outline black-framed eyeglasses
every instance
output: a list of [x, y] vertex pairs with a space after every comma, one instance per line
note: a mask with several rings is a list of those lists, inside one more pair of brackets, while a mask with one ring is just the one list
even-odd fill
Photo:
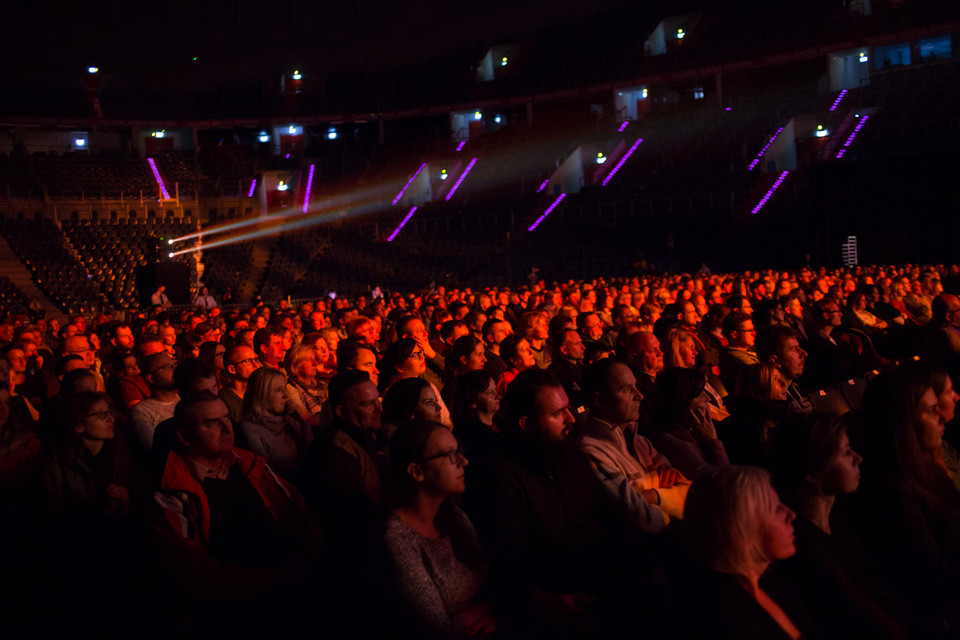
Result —
[[230, 363], [234, 365], [234, 366], [248, 364], [254, 364], [258, 362], [258, 358], [249, 358], [234, 363]]
[[446, 457], [450, 464], [457, 465], [461, 460], [466, 461], [466, 451], [462, 446], [455, 449], [448, 450], [423, 459], [421, 462], [424, 463], [434, 460]]
[[112, 415], [112, 412], [108, 410], [100, 410], [102, 411], [93, 412], [86, 414], [86, 418], [92, 417], [96, 417], [102, 420], [106, 420], [110, 416]]

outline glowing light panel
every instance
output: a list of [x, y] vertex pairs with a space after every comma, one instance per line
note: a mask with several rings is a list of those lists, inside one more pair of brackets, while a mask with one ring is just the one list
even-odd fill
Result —
[[844, 156], [847, 148], [851, 146], [854, 140], [867, 121], [870, 117], [869, 115], [865, 115], [860, 120], [845, 142], [842, 149], [837, 153], [836, 158], [838, 159]]
[[832, 112], [835, 111], [840, 103], [848, 92], [848, 90], [844, 89], [840, 91], [838, 96], [832, 105], [828, 110]]
[[257, 178], [253, 178], [248, 191], [247, 198], [252, 198], [254, 195], [257, 183]]
[[279, 191], [287, 191], [289, 187], [282, 179], [278, 184], [277, 189]]
[[75, 139], [75, 146], [80, 147], [82, 147], [86, 145], [86, 140], [83, 138], [79, 138]]
[[99, 69], [99, 68], [95, 66], [91, 66], [89, 67], [88, 68], [88, 73], [90, 74], [94, 74], [98, 73]]
[[309, 209], [309, 205], [313, 179], [314, 178], [315, 164], [310, 164], [305, 190], [304, 200], [302, 209], [303, 213], [307, 213]]
[[160, 175], [159, 171], [153, 158], [147, 158], [147, 162], [150, 167], [161, 192], [163, 200], [169, 200], [170, 198], [169, 194]]
[[389, 242], [393, 241], [400, 231], [407, 223], [411, 218], [416, 211], [418, 207], [417, 206], [413, 206], [406, 216], [403, 219], [395, 230], [391, 234], [387, 239], [388, 243]]
[[780, 127], [774, 135], [770, 139], [763, 148], [757, 156], [750, 164], [748, 167], [748, 170], [753, 170], [760, 161], [768, 149], [771, 145], [782, 132], [784, 128]]
[[427, 163], [423, 163], [408, 181], [406, 184], [392, 201], [392, 205], [396, 205], [401, 199], [405, 192], [417, 177], [423, 170], [427, 165]]
[[466, 141], [464, 140], [459, 143], [456, 149], [457, 152], [461, 151], [465, 145], [466, 143]]
[[477, 162], [478, 158], [473, 158], [461, 174], [451, 189], [445, 197], [445, 201], [449, 201], [460, 186], [468, 174], [472, 169]]
[[602, 183], [602, 186], [606, 186], [643, 141], [642, 137], [638, 139], [624, 155], [605, 178]]
[[624, 121], [620, 126], [618, 129], [618, 132], [622, 132], [626, 129], [629, 124], [629, 121]]
[[752, 214], [756, 214], [769, 200], [773, 194], [780, 186], [790, 172], [785, 170], [781, 174], [758, 203], [751, 211]]
[[546, 218], [560, 203], [566, 196], [566, 193], [561, 193], [556, 199], [545, 211], [528, 229], [528, 231], [532, 231], [536, 229]]

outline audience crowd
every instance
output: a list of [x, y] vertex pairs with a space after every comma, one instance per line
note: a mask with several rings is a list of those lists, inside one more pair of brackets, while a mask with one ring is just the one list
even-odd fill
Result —
[[653, 275], [478, 290], [437, 288], [412, 294], [221, 308], [206, 294], [191, 308], [172, 308], [160, 289], [149, 309], [63, 321], [10, 317], [0, 323], [0, 499], [7, 627], [36, 636], [76, 633], [125, 636], [315, 634], [324, 637], [609, 637], [629, 632], [652, 638], [960, 638], [960, 457], [953, 432], [960, 360], [960, 267], [904, 265], [811, 270]]

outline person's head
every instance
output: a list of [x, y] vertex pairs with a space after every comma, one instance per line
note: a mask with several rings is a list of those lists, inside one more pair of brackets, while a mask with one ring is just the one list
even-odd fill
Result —
[[354, 339], [342, 340], [338, 346], [337, 357], [338, 371], [353, 369], [367, 372], [374, 384], [379, 384], [379, 373], [377, 355], [373, 347]]
[[391, 344], [385, 353], [381, 365], [381, 370], [388, 379], [394, 377], [407, 378], [420, 376], [426, 369], [426, 358], [423, 348], [412, 338], [402, 338]]
[[464, 335], [457, 339], [447, 357], [447, 368], [455, 372], [462, 373], [482, 369], [486, 363], [485, 349], [482, 341], [472, 335]]
[[287, 352], [284, 358], [284, 368], [290, 376], [305, 384], [314, 384], [318, 370], [318, 364], [316, 358], [315, 350], [309, 344], [299, 343], [291, 347]]
[[439, 422], [441, 415], [441, 407], [439, 398], [432, 385], [423, 379], [417, 378], [407, 378], [396, 382], [388, 389], [383, 398], [383, 420], [388, 423], [398, 425], [408, 420], [415, 419]]
[[683, 535], [687, 551], [701, 563], [718, 572], [736, 575], [746, 575], [763, 571], [771, 561], [788, 558], [795, 554], [793, 524], [795, 513], [781, 503], [771, 484], [769, 472], [756, 467], [736, 466], [718, 466], [708, 468], [701, 472], [691, 486], [685, 502]]
[[214, 464], [228, 454], [233, 448], [235, 441], [233, 427], [226, 404], [214, 394], [209, 392], [201, 392], [178, 402], [174, 412], [174, 420], [179, 446], [186, 455], [204, 460], [210, 464]]
[[801, 504], [804, 500], [817, 497], [844, 495], [854, 492], [859, 485], [861, 456], [851, 448], [846, 428], [846, 417], [823, 413], [815, 413], [792, 417], [779, 425], [775, 433], [772, 460], [777, 488], [781, 496], [793, 504]]
[[554, 349], [558, 357], [574, 364], [579, 364], [583, 362], [585, 351], [585, 345], [580, 333], [572, 329], [567, 329], [556, 335], [556, 343]]
[[283, 360], [285, 353], [283, 329], [277, 328], [263, 328], [257, 330], [254, 336], [254, 350], [263, 363], [267, 364], [275, 368], [280, 366]]
[[507, 321], [495, 318], [490, 318], [485, 322], [482, 330], [484, 339], [488, 346], [500, 345], [505, 338], [513, 333], [511, 326]]
[[955, 295], [942, 293], [933, 299], [931, 303], [932, 321], [935, 325], [944, 326], [960, 327], [960, 299]]
[[113, 355], [112, 360], [113, 371], [120, 376], [134, 377], [140, 375], [141, 372], [137, 358], [132, 352], [118, 352]]
[[840, 305], [834, 298], [825, 298], [814, 303], [811, 308], [811, 316], [815, 325], [821, 328], [832, 328], [840, 326], [843, 318]]
[[685, 418], [691, 409], [705, 409], [708, 403], [708, 398], [706, 392], [706, 378], [703, 373], [696, 369], [676, 367], [661, 372], [656, 379], [656, 391], [653, 410], [654, 420], [660, 427], [665, 429], [671, 426], [685, 423]]
[[504, 361], [512, 368], [519, 371], [523, 371], [532, 367], [536, 366], [534, 353], [530, 345], [529, 341], [518, 334], [511, 334], [502, 341], [500, 347], [500, 354]]
[[868, 456], [870, 468], [936, 492], [943, 479], [934, 460], [942, 444], [944, 423], [929, 367], [923, 362], [909, 362], [890, 372], [884, 372], [871, 381], [864, 393], [862, 403], [863, 423], [870, 433]]
[[361, 316], [349, 322], [347, 326], [347, 335], [351, 337], [355, 336], [360, 338], [368, 345], [374, 345], [380, 340], [380, 330], [379, 325], [374, 322], [369, 318]]
[[955, 390], [951, 378], [945, 369], [938, 367], [932, 367], [930, 372], [932, 387], [938, 398], [939, 409], [945, 423], [949, 423], [954, 419], [956, 411], [956, 402], [960, 397]]
[[757, 398], [767, 400], [783, 401], [787, 400], [787, 390], [788, 386], [781, 372], [772, 364], [765, 362], [745, 366], [740, 372], [736, 381], [735, 393], [736, 397]]
[[261, 366], [260, 362], [252, 348], [244, 344], [238, 344], [227, 351], [224, 357], [225, 369], [227, 373], [233, 380], [241, 382], [247, 382], [251, 374]]
[[374, 431], [379, 430], [381, 426], [382, 407], [378, 389], [365, 371], [348, 370], [336, 374], [330, 381], [328, 387], [330, 404], [336, 417], [350, 425], [363, 430]]
[[642, 395], [636, 385], [636, 379], [631, 369], [625, 362], [612, 358], [606, 358], [590, 365], [584, 371], [582, 389], [592, 416], [607, 421], [616, 426], [623, 426], [639, 418], [640, 406]]
[[695, 341], [692, 335], [687, 331], [681, 328], [673, 328], [668, 331], [666, 338], [667, 349], [665, 351], [667, 356], [667, 360], [665, 364], [668, 367], [682, 367], [691, 368], [695, 366], [697, 354]]
[[202, 390], [217, 393], [219, 389], [216, 378], [216, 373], [213, 367], [200, 359], [187, 359], [176, 366], [173, 373], [174, 383], [181, 398], [188, 396]]
[[65, 397], [82, 391], [93, 392], [97, 390], [97, 382], [96, 378], [92, 372], [85, 368], [81, 367], [69, 371], [63, 375], [60, 384], [60, 394]]
[[743, 349], [748, 349], [754, 347], [756, 343], [757, 333], [754, 327], [754, 322], [750, 317], [743, 313], [738, 311], [734, 311], [727, 315], [723, 322], [723, 334], [727, 339], [730, 346]]
[[79, 355], [83, 360], [84, 366], [91, 369], [95, 364], [96, 354], [89, 341], [85, 335], [79, 334], [66, 337], [63, 342], [62, 355]]
[[598, 314], [593, 312], [580, 314], [577, 319], [577, 325], [578, 329], [584, 338], [591, 340], [600, 340], [603, 336], [604, 325]]
[[452, 432], [437, 421], [413, 420], [400, 425], [393, 435], [389, 449], [390, 469], [399, 504], [411, 504], [418, 493], [441, 498], [465, 491], [464, 468], [468, 462]]
[[575, 420], [570, 410], [568, 397], [561, 383], [551, 372], [534, 367], [520, 373], [508, 387], [502, 404], [507, 425], [520, 430], [528, 438], [539, 443], [549, 445], [558, 443], [567, 437]]
[[111, 327], [110, 332], [110, 341], [114, 348], [121, 351], [131, 351], [134, 347], [135, 340], [133, 331], [129, 324], [118, 322]]
[[63, 412], [63, 426], [62, 443], [68, 447], [75, 447], [81, 445], [98, 452], [104, 441], [113, 439], [115, 418], [109, 396], [95, 391], [80, 391], [67, 397]]
[[627, 337], [625, 343], [625, 360], [638, 371], [645, 373], [651, 376], [655, 376], [664, 368], [664, 355], [657, 337], [650, 331], [636, 331]]
[[725, 318], [731, 313], [730, 307], [722, 303], [718, 303], [709, 308], [702, 317], [701, 326], [701, 330], [707, 334], [714, 334], [721, 333]]
[[142, 359], [141, 370], [148, 385], [151, 391], [157, 390], [162, 391], [174, 391], [176, 387], [174, 380], [174, 370], [176, 367], [176, 361], [169, 355], [165, 352], [161, 352]]
[[251, 374], [243, 401], [242, 415], [254, 421], [267, 417], [283, 415], [287, 409], [288, 400], [285, 391], [286, 381], [284, 375], [277, 370], [266, 367], [262, 367]]
[[781, 325], [772, 325], [765, 328], [757, 335], [755, 348], [759, 362], [773, 364], [780, 372], [787, 386], [800, 377], [804, 369], [805, 359], [807, 354], [800, 346], [797, 334], [792, 328]]
[[494, 414], [499, 410], [501, 399], [496, 387], [496, 383], [491, 376], [481, 369], [464, 373], [459, 379], [455, 389], [451, 412], [454, 425], [463, 424], [471, 417], [480, 414]]
[[420, 317], [411, 314], [399, 318], [397, 324], [397, 332], [398, 338], [411, 338], [419, 342], [428, 340], [429, 334], [424, 323]]

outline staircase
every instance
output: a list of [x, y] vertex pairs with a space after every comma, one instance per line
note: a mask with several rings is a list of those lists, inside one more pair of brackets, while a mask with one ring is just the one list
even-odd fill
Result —
[[6, 275], [14, 285], [18, 287], [28, 298], [35, 296], [42, 305], [46, 318], [61, 317], [62, 313], [44, 294], [35, 284], [29, 271], [22, 263], [8, 243], [6, 239], [0, 236], [0, 274]]
[[254, 241], [250, 265], [238, 295], [238, 300], [251, 303], [261, 287], [273, 252], [277, 242], [277, 236]]

